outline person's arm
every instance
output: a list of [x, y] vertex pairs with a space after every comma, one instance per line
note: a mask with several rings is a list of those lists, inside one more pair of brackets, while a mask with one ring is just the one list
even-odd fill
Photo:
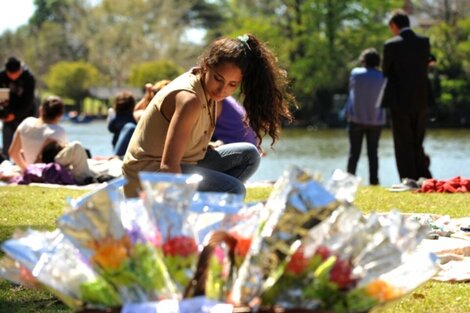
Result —
[[116, 117], [113, 118], [109, 120], [107, 125], [108, 131], [114, 134], [115, 133], [119, 131], [116, 125]]
[[[181, 168], [180, 164], [182, 159], [193, 128], [199, 116], [201, 109], [201, 105], [195, 94], [185, 91], [181, 91], [175, 95], [175, 107], [170, 122], [165, 142], [160, 169], [162, 172], [181, 173]], [[165, 104], [164, 102], [162, 108]]]
[[[214, 137], [214, 134], [209, 144], [209, 148], [214, 148], [214, 149], [223, 145], [224, 143], [223, 141]], [[218, 101], [216, 105], [216, 119], [217, 119], [221, 116], [223, 108], [223, 101]]]
[[145, 86], [145, 94], [137, 103], [134, 107], [134, 110], [133, 115], [136, 122], [138, 122], [146, 108], [151, 101], [154, 95], [153, 91], [152, 90], [152, 84], [148, 83]]
[[152, 84], [148, 83], [145, 86], [145, 93], [143, 97], [137, 103], [134, 108], [134, 111], [141, 110], [145, 110], [145, 109], [153, 98], [154, 94], [152, 90]]
[[28, 165], [24, 158], [22, 154], [22, 144], [20, 136], [18, 132], [15, 132], [12, 142], [12, 143], [9, 149], [9, 154], [14, 163], [19, 167], [23, 173], [26, 169]]
[[382, 68], [383, 75], [386, 77], [389, 77], [391, 73], [392, 61], [392, 59], [391, 46], [386, 44], [387, 45], [384, 45], [383, 53]]
[[22, 96], [17, 96], [17, 100], [13, 105], [9, 106], [9, 111], [14, 115], [14, 119], [20, 117], [24, 117], [28, 116], [29, 112], [31, 112], [34, 106], [35, 81], [35, 79], [32, 75], [28, 75], [24, 80], [24, 87], [23, 85], [24, 90]]

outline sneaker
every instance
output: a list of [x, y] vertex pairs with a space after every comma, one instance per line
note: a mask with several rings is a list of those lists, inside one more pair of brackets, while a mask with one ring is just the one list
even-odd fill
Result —
[[396, 184], [392, 185], [389, 189], [389, 191], [397, 192], [415, 190], [420, 188], [420, 187], [416, 181], [412, 179], [408, 178], [404, 178], [400, 184]]

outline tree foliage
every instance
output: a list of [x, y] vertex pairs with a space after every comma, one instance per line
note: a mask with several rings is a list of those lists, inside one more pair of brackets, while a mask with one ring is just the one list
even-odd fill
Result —
[[[383, 42], [392, 36], [387, 25], [388, 13], [394, 8], [406, 6], [412, 10], [412, 28], [431, 37], [432, 51], [438, 58], [437, 72], [442, 81], [442, 93], [438, 101], [450, 109], [463, 108], [468, 111], [470, 61], [468, 57], [470, 51], [469, 28], [470, 2], [465, 0], [431, 0], [415, 1], [393, 0], [148, 0], [34, 0], [36, 10], [28, 24], [13, 32], [8, 31], [0, 35], [0, 57], [4, 59], [14, 54], [26, 62], [39, 79], [39, 88], [47, 88], [43, 79], [57, 62], [71, 62], [84, 60], [100, 71], [100, 86], [118, 87], [128, 84], [141, 87], [143, 83], [168, 77], [194, 65], [198, 56], [207, 43], [220, 36], [235, 37], [244, 33], [253, 33], [274, 50], [282, 66], [287, 69], [291, 82], [291, 87], [301, 107], [296, 117], [309, 123], [328, 120], [329, 114], [338, 110], [335, 94], [346, 94], [349, 73], [361, 51], [371, 46], [382, 52]], [[194, 38], [193, 34], [206, 34], [202, 41]], [[172, 65], [167, 68], [164, 62]]]
[[180, 66], [170, 61], [166, 60], [160, 60], [158, 61], [141, 63], [141, 64], [134, 66], [131, 72], [129, 83], [131, 86], [140, 87], [144, 86], [147, 83], [154, 83], [158, 81], [167, 79], [171, 80], [183, 73], [184, 69]]
[[69, 62], [63, 61], [57, 63], [52, 66], [49, 72], [45, 77], [45, 81], [49, 90], [56, 95], [73, 99], [76, 105], [79, 107], [83, 100], [88, 94], [89, 88], [95, 86], [100, 83], [100, 74], [97, 68], [90, 64], [83, 61]]

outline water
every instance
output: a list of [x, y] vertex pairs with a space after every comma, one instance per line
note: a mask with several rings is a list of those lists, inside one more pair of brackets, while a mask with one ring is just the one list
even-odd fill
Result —
[[[264, 138], [263, 146], [267, 154], [262, 160], [260, 167], [251, 180], [255, 181], [276, 180], [288, 166], [295, 165], [320, 174], [325, 178], [329, 178], [333, 171], [338, 168], [345, 170], [347, 161], [348, 145], [346, 130], [342, 129], [311, 130], [299, 129], [285, 129], [282, 133], [281, 140], [275, 144], [274, 150], [270, 148], [271, 138]], [[447, 179], [457, 176], [470, 177], [470, 164], [469, 160], [470, 152], [470, 130], [466, 129], [456, 130], [436, 130], [430, 129], [425, 140], [425, 149], [431, 158], [431, 172], [436, 179]], [[94, 121], [87, 124], [75, 124], [68, 122], [62, 123], [67, 132], [69, 140], [79, 140], [90, 150], [94, 156], [106, 156], [112, 154], [111, 139], [113, 135], [107, 130], [106, 121]], [[382, 186], [389, 186], [399, 182], [394, 156], [393, 144], [390, 129], [384, 129], [379, 147], [379, 178]], [[364, 143], [357, 170], [357, 175], [363, 177], [364, 183], [368, 184], [368, 168], [365, 143]]]

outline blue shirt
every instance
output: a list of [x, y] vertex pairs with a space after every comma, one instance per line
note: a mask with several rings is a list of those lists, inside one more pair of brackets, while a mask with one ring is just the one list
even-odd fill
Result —
[[378, 105], [381, 99], [379, 99], [384, 82], [384, 77], [381, 71], [374, 68], [359, 67], [353, 69], [351, 72], [349, 84], [349, 93], [348, 100], [346, 104], [346, 119], [350, 122], [367, 125], [385, 125], [385, 110]]

